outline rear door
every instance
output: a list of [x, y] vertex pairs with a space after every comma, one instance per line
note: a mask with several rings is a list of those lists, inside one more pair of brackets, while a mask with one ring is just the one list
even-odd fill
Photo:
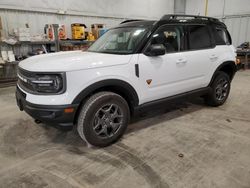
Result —
[[215, 42], [214, 42], [210, 28], [206, 25], [188, 25], [186, 26], [187, 38], [187, 48], [185, 52], [183, 53], [185, 56], [190, 65], [187, 69], [186, 73], [188, 78], [192, 81], [192, 89], [198, 89], [204, 87], [206, 87], [209, 82], [208, 79], [210, 70], [217, 61], [218, 59], [218, 54], [216, 50], [215, 49]]
[[214, 50], [214, 55], [215, 53], [217, 58], [216, 61], [212, 62], [211, 63], [213, 67], [210, 70], [209, 74], [207, 78], [207, 82], [210, 82], [215, 70], [224, 62], [229, 61], [227, 60], [232, 60], [234, 61], [236, 56], [235, 49], [231, 44], [231, 39], [230, 35], [226, 29], [225, 27], [215, 25], [211, 27], [213, 34], [216, 46]]

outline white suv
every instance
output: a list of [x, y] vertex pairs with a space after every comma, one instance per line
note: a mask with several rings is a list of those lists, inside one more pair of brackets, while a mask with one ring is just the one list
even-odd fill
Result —
[[208, 105], [215, 106], [222, 105], [227, 99], [230, 89], [230, 84], [236, 71], [235, 58], [235, 50], [231, 43], [231, 39], [224, 23], [214, 18], [186, 15], [165, 15], [158, 21], [150, 21], [128, 20], [111, 29], [95, 42], [87, 51], [62, 52], [31, 57], [19, 63], [18, 78], [16, 97], [20, 110], [24, 110], [35, 119], [45, 123], [63, 126], [71, 126], [76, 125], [79, 135], [90, 144], [96, 146], [106, 146], [118, 140], [125, 131], [131, 115], [139, 110], [154, 104], [165, 104], [171, 100], [185, 98], [192, 96], [203, 96]]

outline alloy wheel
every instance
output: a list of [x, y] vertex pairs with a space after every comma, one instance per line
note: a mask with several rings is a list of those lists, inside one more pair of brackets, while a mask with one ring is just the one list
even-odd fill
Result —
[[123, 113], [121, 109], [118, 105], [114, 104], [107, 104], [103, 106], [98, 110], [97, 111], [94, 117], [93, 125], [93, 129], [94, 131], [99, 137], [104, 138], [109, 138], [115, 135], [121, 127], [123, 123]]
[[217, 100], [221, 101], [225, 99], [227, 97], [229, 88], [229, 84], [227, 80], [223, 78], [221, 79], [220, 79], [216, 88], [215, 89], [215, 96]]

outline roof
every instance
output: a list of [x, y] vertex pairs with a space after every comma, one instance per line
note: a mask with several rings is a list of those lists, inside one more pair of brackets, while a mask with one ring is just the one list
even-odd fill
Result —
[[160, 20], [178, 20], [179, 17], [179, 20], [188, 19], [193, 19], [206, 20], [215, 22], [219, 22], [220, 21], [216, 18], [204, 16], [197, 15], [193, 15], [177, 14], [166, 14], [168, 15], [164, 15]]
[[218, 20], [220, 19], [210, 17], [194, 15], [189, 15], [171, 14], [166, 14], [168, 15], [164, 15], [161, 19], [157, 21], [149, 20], [126, 20], [122, 22], [121, 21], [120, 27], [139, 26], [151, 26], [155, 24], [159, 25], [157, 26], [169, 23], [184, 23], [203, 24], [212, 24], [219, 25], [225, 27], [226, 27], [224, 23], [220, 21]]
[[202, 24], [214, 24], [219, 25], [225, 27], [226, 27], [226, 25], [218, 19], [216, 18], [204, 16], [194, 15], [175, 14], [174, 14], [166, 14], [168, 15], [164, 15], [160, 20], [159, 23], [165, 24], [166, 23], [185, 23]]

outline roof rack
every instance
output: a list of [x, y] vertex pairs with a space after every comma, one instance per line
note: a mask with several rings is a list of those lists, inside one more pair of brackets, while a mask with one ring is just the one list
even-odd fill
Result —
[[[164, 15], [160, 20], [178, 20], [178, 17], [183, 19], [188, 18], [198, 19], [211, 21], [214, 22], [218, 22], [220, 21], [216, 18], [209, 17], [196, 15], [192, 15], [178, 14], [166, 14], [168, 15]], [[180, 18], [179, 20], [181, 20]]]
[[140, 21], [144, 21], [145, 20], [135, 19], [129, 19], [131, 20], [126, 20], [121, 22], [120, 24], [122, 24], [130, 22]]

